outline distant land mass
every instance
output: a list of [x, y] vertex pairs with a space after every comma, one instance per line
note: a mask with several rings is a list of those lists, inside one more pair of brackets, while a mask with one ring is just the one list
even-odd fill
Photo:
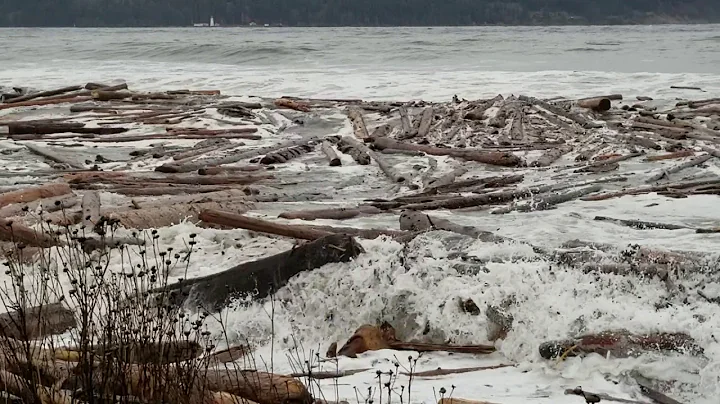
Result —
[[216, 24], [223, 26], [248, 25], [319, 26], [462, 26], [485, 25], [594, 25], [688, 23], [720, 23], [720, 0], [518, 0], [512, 1], [490, 0], [0, 0], [0, 26], [51, 27], [143, 27], [186, 26], [209, 22], [212, 15]]

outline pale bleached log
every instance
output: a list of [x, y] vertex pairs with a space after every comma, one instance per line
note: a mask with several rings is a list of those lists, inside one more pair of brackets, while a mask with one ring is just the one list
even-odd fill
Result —
[[331, 144], [327, 141], [323, 141], [321, 146], [321, 150], [325, 156], [328, 161], [330, 166], [341, 166], [341, 159], [337, 155]]
[[578, 114], [569, 112], [557, 106], [545, 101], [537, 99], [537, 98], [520, 95], [518, 98], [523, 101], [536, 105], [556, 115], [558, 115], [573, 121], [577, 123], [586, 129], [599, 127], [599, 125]]
[[694, 181], [675, 183], [671, 183], [660, 185], [638, 187], [626, 189], [619, 191], [587, 196], [580, 199], [588, 201], [597, 201], [615, 198], [630, 195], [637, 195], [655, 192], [659, 192], [671, 189], [685, 189], [699, 186], [714, 185], [720, 185], [720, 178]]
[[400, 136], [401, 139], [408, 139], [414, 136], [413, 132], [413, 128], [409, 118], [407, 108], [403, 106], [399, 107], [399, 111], [401, 122], [402, 132]]
[[420, 118], [420, 122], [418, 130], [418, 136], [422, 138], [426, 137], [428, 135], [434, 116], [434, 111], [432, 107], [426, 107], [423, 111]]
[[45, 198], [33, 201], [29, 203], [19, 203], [6, 206], [0, 209], [0, 218], [8, 218], [16, 216], [23, 216], [25, 212], [36, 213], [41, 206], [40, 214], [50, 213], [71, 208], [78, 204], [79, 200], [75, 195], [66, 195], [64, 196]]
[[450, 185], [455, 182], [456, 178], [461, 176], [465, 174], [468, 170], [464, 167], [459, 167], [454, 169], [450, 172], [438, 177], [430, 178], [424, 183], [425, 191], [429, 191], [436, 190], [441, 187]]
[[343, 153], [351, 156], [358, 164], [363, 165], [369, 165], [371, 161], [371, 158], [367, 152], [365, 147], [356, 140], [348, 136], [343, 136], [339, 141], [338, 146], [338, 150]]
[[95, 227], [100, 221], [101, 217], [100, 212], [100, 194], [96, 191], [89, 191], [84, 194], [81, 202], [82, 216], [82, 223], [86, 231], [93, 231]]
[[688, 168], [696, 166], [702, 164], [715, 156], [709, 154], [705, 154], [696, 157], [684, 163], [671, 167], [660, 172], [652, 176], [646, 180], [646, 184], [647, 183], [655, 182], [670, 174], [676, 173]]
[[348, 111], [348, 116], [351, 121], [353, 128], [354, 134], [356, 138], [364, 140], [369, 138], [369, 134], [362, 114], [361, 110], [356, 108], [350, 108]]
[[209, 369], [203, 372], [202, 378], [205, 385], [210, 391], [223, 391], [261, 404], [296, 403], [306, 404], [312, 402], [312, 397], [302, 382], [295, 378], [265, 372], [228, 369]]
[[28, 150], [34, 154], [38, 155], [47, 159], [54, 162], [67, 165], [72, 168], [79, 169], [83, 169], [85, 168], [84, 164], [58, 155], [48, 148], [43, 147], [30, 143], [25, 143], [24, 145]]
[[513, 112], [511, 123], [509, 131], [510, 138], [514, 141], [521, 141], [525, 138], [524, 129], [524, 113], [521, 106], [516, 106]]

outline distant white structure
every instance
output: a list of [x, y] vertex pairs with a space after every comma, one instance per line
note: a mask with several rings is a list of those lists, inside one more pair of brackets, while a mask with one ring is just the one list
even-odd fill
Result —
[[210, 19], [209, 27], [210, 25], [210, 27], [214, 27], [215, 25], [213, 16], [211, 16]]
[[216, 24], [213, 16], [210, 16], [210, 18], [209, 23], [194, 23], [193, 26], [196, 27], [216, 27], [220, 26], [220, 24]]

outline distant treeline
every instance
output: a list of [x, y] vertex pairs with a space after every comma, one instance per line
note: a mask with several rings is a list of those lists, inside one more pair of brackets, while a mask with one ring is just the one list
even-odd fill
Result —
[[210, 16], [214, 16], [216, 22], [225, 25], [246, 25], [250, 23], [292, 26], [431, 26], [486, 25], [619, 24], [720, 22], [720, 0], [473, 0], [0, 0], [0, 26], [185, 26], [195, 23], [209, 21]]

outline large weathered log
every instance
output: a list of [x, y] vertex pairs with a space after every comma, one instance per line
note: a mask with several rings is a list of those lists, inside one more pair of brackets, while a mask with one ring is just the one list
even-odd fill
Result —
[[610, 99], [602, 97], [598, 97], [596, 98], [590, 98], [578, 100], [577, 103], [578, 106], [584, 108], [591, 109], [598, 112], [604, 112], [610, 110], [612, 105]]
[[296, 378], [280, 375], [256, 371], [225, 369], [208, 369], [202, 379], [208, 390], [227, 392], [234, 395], [259, 404], [309, 404], [313, 403], [312, 397], [302, 382]]
[[652, 156], [648, 156], [645, 160], [650, 162], [670, 159], [674, 159], [695, 156], [694, 151], [690, 150], [682, 150], [678, 151], [661, 155]]
[[539, 352], [543, 358], [550, 359], [562, 356], [575, 356], [593, 353], [608, 357], [622, 358], [642, 354], [649, 351], [674, 351], [696, 355], [702, 354], [703, 350], [689, 335], [681, 333], [659, 333], [636, 335], [623, 330], [607, 331], [596, 334], [590, 334], [567, 340], [546, 342], [540, 345]]
[[65, 183], [50, 183], [39, 186], [0, 194], [0, 207], [2, 207], [13, 204], [22, 204], [34, 201], [39, 199], [46, 198], [56, 197], [71, 194], [72, 191], [69, 185]]
[[495, 214], [505, 214], [513, 211], [526, 212], [545, 210], [549, 209], [555, 205], [566, 202], [600, 191], [603, 188], [599, 185], [593, 185], [573, 191], [548, 195], [535, 201], [521, 205], [512, 205], [507, 207], [494, 210], [490, 213]]
[[56, 154], [51, 149], [43, 147], [30, 143], [25, 143], [24, 145], [28, 150], [34, 154], [38, 155], [45, 158], [49, 160], [60, 164], [64, 164], [72, 168], [79, 169], [83, 169], [86, 167], [79, 162], [64, 157]]
[[399, 142], [386, 138], [373, 139], [374, 146], [380, 149], [388, 148], [420, 151], [432, 155], [450, 156], [472, 161], [493, 165], [515, 167], [523, 164], [523, 160], [511, 153], [499, 152], [490, 152], [482, 150], [472, 149], [448, 149], [416, 144], [411, 144]]
[[20, 107], [29, 106], [39, 106], [59, 104], [68, 103], [77, 103], [92, 100], [92, 97], [88, 96], [69, 96], [65, 98], [51, 99], [31, 100], [13, 103], [6, 103], [0, 104], [0, 110]]
[[352, 237], [345, 235], [331, 234], [279, 254], [242, 264], [216, 274], [184, 281], [180, 283], [167, 286], [150, 293], [162, 293], [174, 292], [172, 304], [182, 304], [186, 302], [198, 305], [207, 310], [219, 311], [234, 298], [249, 294], [258, 299], [265, 298], [286, 284], [289, 279], [302, 272], [319, 268], [329, 263], [346, 262], [358, 256], [364, 250]]
[[678, 225], [637, 220], [618, 219], [609, 217], [601, 216], [595, 216], [593, 220], [600, 221], [605, 221], [630, 227], [641, 230], [650, 229], [676, 230], [681, 229], [688, 229], [687, 226]]
[[404, 342], [397, 339], [394, 328], [389, 323], [385, 322], [379, 326], [364, 325], [357, 329], [338, 352], [338, 356], [345, 356], [353, 358], [364, 352], [384, 349], [407, 350], [421, 352], [436, 352], [440, 351], [445, 352], [483, 354], [489, 354], [495, 352], [495, 347], [488, 345], [473, 345], [457, 346], [446, 344], [432, 344]]
[[394, 237], [406, 237], [410, 235], [408, 232], [392, 230], [372, 229], [362, 229], [342, 227], [298, 225], [285, 224], [277, 223], [222, 211], [209, 209], [201, 213], [200, 219], [205, 222], [233, 228], [242, 228], [247, 230], [283, 236], [293, 238], [309, 240], [315, 240], [333, 234], [347, 234], [363, 238], [373, 239], [382, 235], [386, 235]]
[[577, 123], [586, 129], [598, 127], [598, 125], [578, 114], [572, 113], [565, 110], [559, 107], [548, 102], [531, 97], [520, 95], [518, 98], [522, 101], [528, 102], [532, 104], [536, 105], [552, 113], [573, 121]]
[[87, 127], [82, 123], [65, 123], [29, 124], [22, 122], [19, 122], [8, 125], [8, 133], [11, 138], [15, 140], [40, 139], [46, 134], [65, 133], [90, 134], [105, 135], [122, 133], [127, 131], [127, 128], [113, 127]]
[[34, 230], [20, 223], [6, 219], [0, 219], [0, 240], [4, 240], [21, 243], [27, 246], [48, 247], [54, 246], [62, 244], [61, 241], [46, 234]]
[[285, 108], [292, 109], [297, 111], [306, 112], [310, 112], [310, 107], [307, 103], [294, 100], [286, 98], [279, 98], [274, 101], [274, 105], [281, 108]]
[[503, 100], [502, 95], [498, 95], [492, 99], [481, 102], [478, 104], [476, 104], [474, 108], [464, 115], [464, 119], [472, 120], [476, 120], [480, 121], [485, 119], [485, 112], [497, 102]]
[[341, 160], [336, 153], [329, 141], [323, 141], [321, 147], [323, 153], [328, 161], [330, 166], [342, 166]]
[[411, 124], [408, 113], [407, 108], [403, 106], [399, 107], [399, 112], [400, 118], [402, 131], [399, 137], [402, 139], [408, 139], [414, 136], [412, 124]]
[[708, 160], [715, 157], [709, 154], [705, 154], [696, 157], [686, 162], [669, 168], [664, 170], [663, 171], [652, 176], [646, 180], [646, 183], [650, 183], [658, 181], [664, 177], [668, 176], [671, 174], [679, 172], [687, 168], [693, 167], [702, 164]]
[[259, 162], [266, 165], [271, 164], [275, 164], [284, 163], [292, 159], [296, 158], [313, 150], [313, 147], [310, 145], [299, 145], [275, 151], [265, 155]]
[[348, 116], [351, 121], [353, 127], [353, 131], [356, 138], [364, 140], [369, 138], [369, 134], [362, 114], [361, 110], [356, 108], [350, 108], [348, 111]]
[[41, 209], [39, 212], [43, 214], [50, 213], [71, 208], [78, 204], [79, 200], [74, 194], [55, 197], [43, 198], [27, 203], [17, 203], [0, 208], [0, 218], [8, 218], [16, 216], [23, 216], [26, 212], [37, 213], [39, 209]]
[[530, 166], [535, 167], [545, 167], [549, 166], [554, 162], [564, 155], [572, 151], [572, 146], [568, 145], [560, 145], [559, 147], [553, 148], [547, 150], [536, 160], [531, 163]]
[[21, 310], [0, 314], [0, 336], [4, 338], [10, 338], [23, 341], [35, 339], [50, 335], [56, 335], [61, 334], [76, 326], [76, 322], [75, 313], [62, 305], [61, 303], [55, 303], [25, 308]]
[[367, 154], [376, 162], [383, 173], [393, 182], [398, 183], [402, 183], [406, 182], [406, 176], [396, 171], [396, 169], [387, 161], [381, 156], [371, 150], [366, 150]]
[[435, 191], [444, 186], [447, 186], [455, 182], [456, 178], [465, 174], [468, 170], [462, 166], [458, 168], [454, 169], [450, 172], [441, 176], [428, 179], [424, 184], [425, 188], [425, 192], [431, 192]]
[[339, 220], [348, 219], [364, 215], [369, 215], [382, 213], [383, 211], [377, 208], [370, 206], [359, 206], [354, 208], [339, 208], [299, 211], [283, 212], [277, 217], [287, 219], [296, 219], [307, 220], [326, 219]]
[[28, 94], [23, 96], [15, 97], [4, 102], [10, 104], [15, 104], [20, 102], [32, 100], [37, 98], [58, 95], [63, 94], [74, 91], [81, 90], [83, 86], [69, 86], [53, 90], [43, 91]]
[[169, 173], [191, 172], [205, 167], [220, 166], [235, 163], [243, 160], [270, 153], [277, 150], [293, 146], [306, 145], [312, 142], [317, 141], [317, 137], [311, 137], [303, 139], [295, 140], [290, 140], [276, 145], [258, 148], [256, 149], [237, 153], [233, 153], [223, 157], [200, 160], [184, 164], [178, 164], [170, 163], [157, 167], [154, 171]]
[[338, 150], [343, 153], [351, 156], [358, 164], [363, 165], [369, 165], [372, 159], [358, 141], [347, 136], [343, 136], [339, 141], [338, 146]]

